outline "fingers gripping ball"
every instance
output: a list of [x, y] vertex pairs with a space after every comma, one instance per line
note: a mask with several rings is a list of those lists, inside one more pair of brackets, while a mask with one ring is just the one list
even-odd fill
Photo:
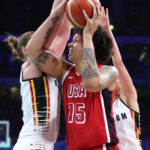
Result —
[[99, 2], [96, 0], [69, 0], [66, 7], [66, 15], [67, 17], [73, 25], [78, 27], [82, 28], [86, 25], [86, 21], [83, 15], [82, 10], [85, 10], [87, 15], [89, 16], [87, 17], [91, 18], [93, 15], [93, 9], [92, 5], [93, 1], [95, 5], [96, 4]]

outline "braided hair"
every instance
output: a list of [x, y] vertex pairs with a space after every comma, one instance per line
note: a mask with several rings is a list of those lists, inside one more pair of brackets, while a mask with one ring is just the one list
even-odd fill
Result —
[[6, 41], [12, 52], [12, 55], [16, 58], [14, 59], [18, 59], [24, 61], [25, 61], [25, 57], [21, 49], [23, 45], [25, 47], [30, 39], [34, 32], [32, 31], [28, 31], [30, 32], [27, 32], [23, 34], [18, 38], [12, 35], [9, 35], [5, 41]]

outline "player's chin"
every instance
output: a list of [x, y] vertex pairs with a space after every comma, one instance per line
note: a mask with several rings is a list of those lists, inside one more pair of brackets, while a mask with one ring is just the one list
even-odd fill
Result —
[[69, 53], [68, 55], [68, 59], [70, 62], [72, 58], [72, 54]]
[[74, 63], [74, 59], [73, 59], [72, 55], [68, 55], [68, 60], [73, 63]]

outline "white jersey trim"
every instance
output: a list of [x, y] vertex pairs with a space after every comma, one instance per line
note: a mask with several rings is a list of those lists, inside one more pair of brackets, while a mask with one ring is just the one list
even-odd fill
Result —
[[138, 114], [139, 114], [141, 113], [134, 110], [131, 108], [126, 104], [125, 103], [121, 98], [119, 98], [115, 101], [119, 101], [118, 100], [126, 107], [130, 110]]
[[20, 77], [20, 83], [22, 83], [22, 79], [23, 71], [24, 62], [21, 66]]
[[108, 150], [106, 148], [106, 144], [103, 144], [103, 150]]
[[110, 143], [110, 137], [108, 125], [107, 120], [105, 108], [104, 104], [104, 100], [100, 91], [101, 100], [103, 112], [105, 125], [107, 137], [108, 140], [107, 143]]
[[70, 67], [65, 73], [62, 79], [62, 83], [63, 85], [64, 81], [69, 73], [70, 71], [75, 65], [74, 65]]

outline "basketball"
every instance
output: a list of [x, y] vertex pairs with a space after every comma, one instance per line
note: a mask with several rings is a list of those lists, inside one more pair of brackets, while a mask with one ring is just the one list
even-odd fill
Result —
[[90, 3], [94, 2], [94, 4], [97, 4], [98, 3], [97, 0], [69, 0], [66, 6], [66, 15], [69, 20], [74, 26], [82, 28], [86, 25], [86, 21], [82, 12], [82, 10], [86, 10], [85, 11], [89, 18], [91, 18], [93, 15], [93, 11], [92, 4]]

